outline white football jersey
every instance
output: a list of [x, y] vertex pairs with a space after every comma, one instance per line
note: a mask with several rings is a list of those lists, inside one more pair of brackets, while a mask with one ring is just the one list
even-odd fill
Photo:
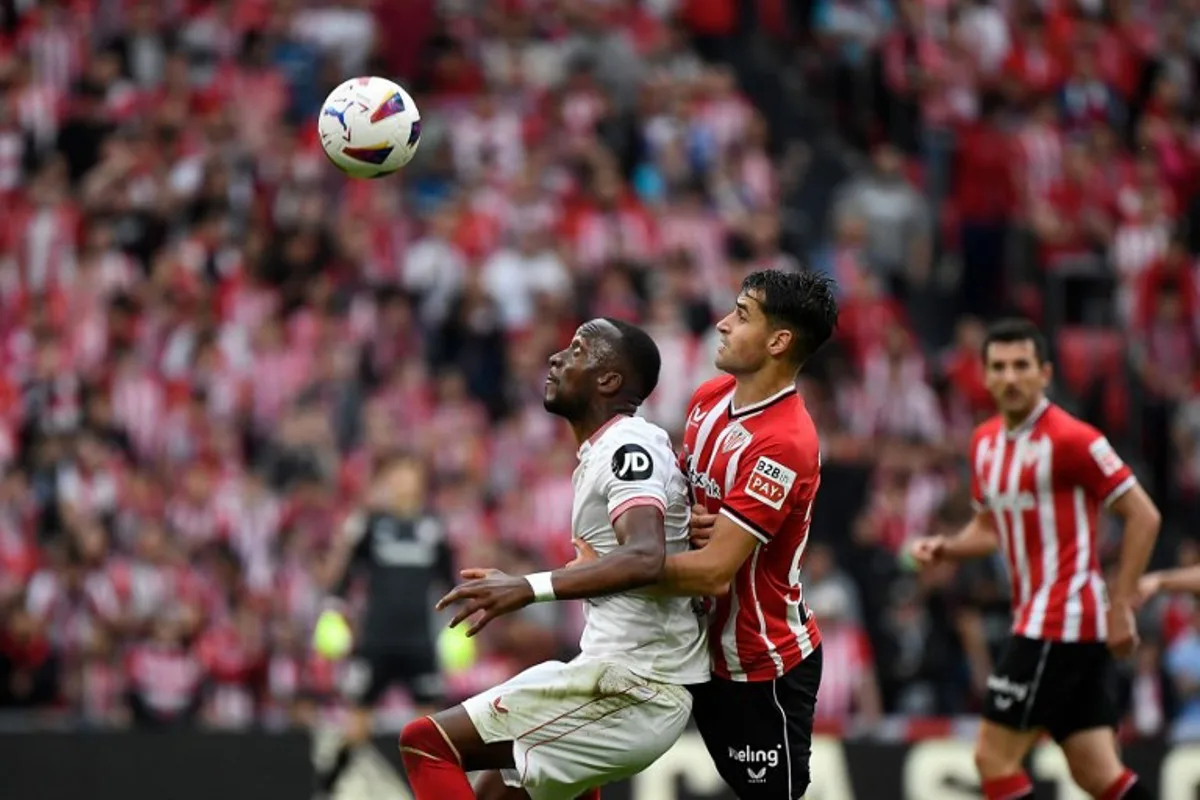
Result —
[[[573, 533], [602, 556], [619, 547], [612, 521], [634, 505], [654, 505], [664, 513], [667, 555], [688, 550], [690, 513], [685, 482], [666, 431], [638, 417], [616, 417], [579, 448], [579, 463], [574, 473]], [[643, 678], [680, 685], [706, 682], [711, 674], [707, 643], [707, 620], [695, 614], [691, 598], [656, 596], [646, 589], [583, 601], [586, 624], [580, 641], [581, 657], [617, 663]]]

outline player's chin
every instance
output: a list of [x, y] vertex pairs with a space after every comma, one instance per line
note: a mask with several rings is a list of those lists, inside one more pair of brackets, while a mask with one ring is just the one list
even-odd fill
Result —
[[555, 386], [551, 385], [547, 385], [543, 399], [543, 406], [546, 411], [552, 414], [562, 415], [564, 406], [559, 397]]
[[717, 352], [714, 358], [714, 366], [719, 370], [732, 373], [739, 371], [738, 362], [729, 351], [728, 348], [722, 347]]

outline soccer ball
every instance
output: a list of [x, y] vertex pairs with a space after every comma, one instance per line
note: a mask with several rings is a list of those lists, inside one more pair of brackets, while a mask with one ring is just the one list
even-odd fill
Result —
[[318, 120], [318, 128], [321, 144], [329, 160], [346, 174], [356, 178], [377, 178], [393, 173], [407, 164], [413, 157], [420, 141], [421, 123], [417, 107], [410, 95], [398, 84], [380, 77], [358, 77], [346, 81], [333, 90], [323, 104]]

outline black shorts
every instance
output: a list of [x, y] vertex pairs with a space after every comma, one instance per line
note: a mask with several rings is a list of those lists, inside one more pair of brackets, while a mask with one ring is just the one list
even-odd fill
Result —
[[1120, 719], [1116, 665], [1106, 645], [1101, 642], [1053, 642], [1014, 636], [1010, 640], [989, 678], [983, 717], [992, 722], [1016, 730], [1045, 729], [1058, 743], [1078, 732], [1097, 728], [1116, 727]]
[[443, 688], [434, 646], [421, 643], [405, 647], [378, 648], [365, 644], [350, 658], [341, 681], [342, 695], [355, 707], [366, 708], [374, 706], [390, 686], [399, 685], [408, 691], [414, 702], [420, 705], [436, 705], [442, 700]]
[[739, 682], [714, 678], [708, 683], [691, 688], [694, 698], [693, 714], [700, 733], [721, 777], [741, 800], [795, 800], [803, 796], [809, 785], [809, 765], [816, 700], [822, 667], [822, 651], [819, 646], [809, 657], [780, 678], [771, 681]]

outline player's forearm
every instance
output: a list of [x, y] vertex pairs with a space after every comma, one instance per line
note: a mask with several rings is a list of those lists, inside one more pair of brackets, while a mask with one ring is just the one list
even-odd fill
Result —
[[656, 588], [658, 593], [671, 596], [698, 597], [719, 596], [727, 594], [732, 575], [710, 556], [706, 548], [674, 554], [667, 557], [661, 577]]
[[663, 573], [664, 549], [623, 545], [590, 563], [552, 571], [551, 576], [555, 599], [565, 600], [601, 597], [651, 586], [658, 582]]
[[1161, 591], [1168, 593], [1183, 593], [1200, 594], [1200, 566], [1193, 566], [1168, 570], [1158, 573]]
[[1121, 550], [1116, 572], [1109, 593], [1113, 601], [1133, 605], [1138, 597], [1138, 582], [1144, 573], [1152, 554], [1161, 523], [1160, 515], [1152, 504], [1147, 503], [1135, 513], [1129, 515], [1125, 519]]
[[988, 556], [995, 552], [998, 546], [998, 541], [993, 531], [975, 518], [969, 523], [957, 534], [946, 539], [943, 553], [946, 558], [953, 560], [966, 560]]

